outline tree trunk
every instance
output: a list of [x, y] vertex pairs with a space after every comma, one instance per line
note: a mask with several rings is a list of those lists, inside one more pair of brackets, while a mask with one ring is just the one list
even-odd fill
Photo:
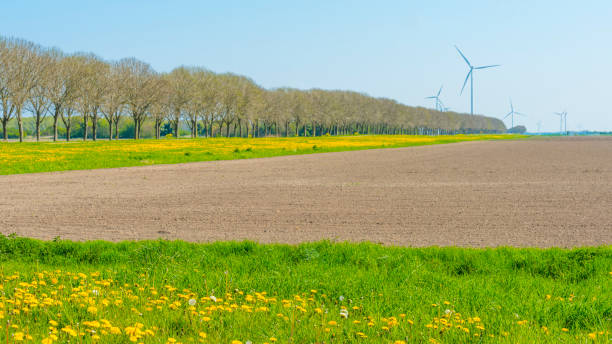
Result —
[[144, 123], [145, 118], [143, 116], [143, 118], [138, 120], [138, 125], [137, 138], [140, 139], [140, 135], [143, 123]]
[[137, 137], [138, 131], [138, 123], [137, 119], [134, 119], [134, 138], [135, 140], [138, 139], [138, 135]]
[[53, 132], [53, 141], [56, 142], [58, 138], [58, 126], [57, 128], [58, 120], [58, 115], [56, 114], [54, 115]]
[[6, 141], [8, 140], [8, 136], [7, 129], [8, 119], [4, 118], [2, 119], [3, 133], [3, 137], [4, 141]]
[[226, 124], [226, 137], [228, 137], [229, 139], [230, 124], [228, 121]]
[[112, 141], [113, 135], [113, 121], [111, 117], [111, 120], [109, 122], [109, 141]]
[[70, 140], [71, 130], [71, 126], [69, 125], [67, 126], [66, 127], [66, 141], [69, 142]]
[[21, 113], [21, 108], [17, 106], [16, 111], [17, 109], [16, 114], [18, 122], [19, 132], [19, 142], [23, 142], [23, 125]]
[[83, 140], [84, 141], [88, 140], [87, 139], [88, 133], [88, 117], [89, 116], [85, 115], [83, 117], [84, 126], [83, 131], [84, 129]]
[[97, 137], [97, 125], [98, 117], [97, 110], [95, 110], [92, 117], [92, 140], [95, 141], [96, 141]]
[[179, 138], [179, 120], [177, 119], [178, 120], [174, 120], [174, 129], [176, 138]]
[[120, 117], [116, 117], [114, 121], [115, 131], [115, 139], [118, 140], [119, 140], [119, 136], [118, 123], [120, 119], [118, 118]]
[[36, 141], [39, 142], [40, 140], [40, 131], [41, 115], [37, 113], [36, 116]]

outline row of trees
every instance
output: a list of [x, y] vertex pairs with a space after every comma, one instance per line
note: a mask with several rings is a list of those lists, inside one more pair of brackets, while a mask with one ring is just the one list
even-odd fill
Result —
[[0, 37], [0, 107], [3, 138], [7, 140], [7, 124], [13, 119], [17, 121], [20, 142], [24, 136], [23, 117], [31, 115], [35, 124], [35, 138], [40, 139], [41, 126], [49, 115], [52, 119], [54, 140], [58, 140], [58, 125], [64, 125], [66, 141], [70, 139], [76, 120], [84, 130], [83, 139], [97, 139], [98, 125], [102, 119], [108, 124], [108, 138], [118, 138], [118, 122], [128, 119], [133, 122], [134, 138], [139, 139], [143, 123], [151, 120], [157, 139], [164, 124], [170, 123], [177, 137], [181, 126], [186, 124], [192, 136], [248, 136], [281, 135], [288, 136], [359, 133], [380, 134], [450, 134], [460, 132], [496, 132], [505, 130], [504, 123], [496, 119], [406, 106], [389, 99], [372, 97], [356, 92], [313, 89], [304, 91], [290, 88], [264, 89], [248, 78], [230, 73], [218, 74], [201, 67], [178, 67], [168, 73], [158, 73], [148, 64], [134, 58], [127, 58], [116, 61], [106, 61], [90, 53], [65, 54], [57, 49], [49, 49], [24, 40]]

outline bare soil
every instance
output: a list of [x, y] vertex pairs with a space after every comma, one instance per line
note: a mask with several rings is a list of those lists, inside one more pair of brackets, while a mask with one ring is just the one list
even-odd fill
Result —
[[45, 239], [57, 237], [75, 240], [136, 240], [161, 238], [194, 241], [241, 240], [246, 239], [268, 243], [294, 243], [327, 239], [334, 241], [367, 241], [406, 246], [452, 245], [474, 247], [503, 246], [538, 247], [568, 247], [612, 244], [612, 138], [577, 137], [499, 141], [486, 141], [392, 149], [384, 149], [270, 158], [96, 170], [0, 176], [0, 229], [1, 233]]

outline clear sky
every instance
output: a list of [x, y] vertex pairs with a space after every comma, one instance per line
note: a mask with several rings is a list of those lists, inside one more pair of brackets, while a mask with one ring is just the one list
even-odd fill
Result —
[[93, 1], [7, 1], [0, 4], [0, 35], [20, 37], [47, 46], [55, 46], [67, 52], [89, 51], [111, 60], [132, 56], [150, 63], [158, 71], [168, 71], [179, 65], [199, 65], [218, 72], [229, 71], [249, 76], [264, 87], [289, 86], [299, 88], [350, 89], [376, 96], [393, 98], [407, 105], [434, 106], [423, 97], [433, 95], [443, 83], [442, 101], [454, 111], [469, 112], [469, 92], [458, 95], [468, 67], [452, 46], [457, 43], [474, 65], [503, 64], [500, 68], [478, 71], [475, 75], [475, 112], [500, 118], [509, 112], [509, 97], [514, 101], [515, 109], [529, 115], [517, 121], [535, 132], [540, 121], [542, 131], [559, 130], [559, 121], [553, 111], [568, 111], [568, 129], [612, 130], [612, 115], [607, 104], [612, 88], [612, 1], [492, 1], [317, 1], [196, 1], [115, 0]]

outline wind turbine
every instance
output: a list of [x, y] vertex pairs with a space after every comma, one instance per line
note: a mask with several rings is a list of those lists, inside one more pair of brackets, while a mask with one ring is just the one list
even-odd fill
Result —
[[473, 76], [474, 70], [484, 69], [501, 66], [502, 65], [490, 65], [474, 67], [465, 56], [457, 46], [455, 45], [456, 49], [467, 64], [469, 68], [469, 71], [467, 75], [461, 90], [461, 95], [467, 83], [469, 77], [470, 81], [471, 87], [470, 93], [471, 93], [470, 97], [471, 115], [475, 114], [474, 113], [473, 108]]
[[525, 116], [526, 116], [525, 114], [515, 111], [513, 107], [512, 101], [510, 98], [510, 102], [511, 110], [504, 118], [504, 119], [508, 117], [509, 116], [511, 116], [511, 121], [512, 123], [511, 128], [514, 128], [514, 115]]
[[425, 99], [435, 99], [435, 107], [437, 111], [443, 111], [443, 108], [442, 103], [439, 98], [440, 95], [443, 87], [442, 85], [439, 90], [435, 96], [426, 97]]
[[553, 114], [560, 116], [560, 134], [564, 133], [563, 132], [563, 125], [565, 119], [565, 128], [567, 131], [566, 123], [567, 115], [567, 111], [562, 111], [564, 112], [556, 112]]

